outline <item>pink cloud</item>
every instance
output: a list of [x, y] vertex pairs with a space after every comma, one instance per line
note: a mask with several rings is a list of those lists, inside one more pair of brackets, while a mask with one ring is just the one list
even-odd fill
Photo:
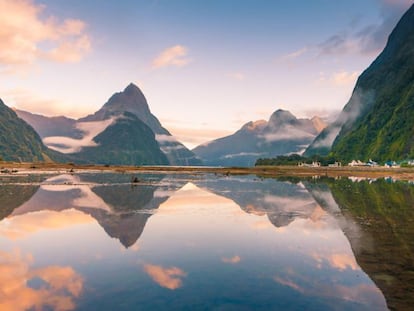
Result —
[[180, 45], [176, 45], [166, 49], [159, 54], [153, 61], [152, 66], [155, 69], [172, 66], [179, 67], [185, 66], [191, 62], [191, 59], [187, 58], [188, 53], [188, 49], [184, 46]]
[[186, 273], [182, 270], [176, 267], [165, 268], [158, 265], [146, 264], [144, 267], [145, 272], [158, 284], [163, 287], [167, 288], [171, 290], [174, 290], [182, 286], [182, 282], [181, 278], [186, 276]]
[[47, 16], [44, 11], [46, 7], [29, 0], [0, 0], [0, 65], [7, 67], [30, 65], [39, 59], [44, 59], [62, 62], [75, 62], [79, 61], [91, 50], [90, 37], [85, 33], [86, 23], [77, 19], [68, 19], [61, 21], [57, 18], [53, 16]]

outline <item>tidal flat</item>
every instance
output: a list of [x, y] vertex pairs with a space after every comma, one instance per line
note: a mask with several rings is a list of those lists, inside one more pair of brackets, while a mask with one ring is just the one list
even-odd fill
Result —
[[261, 310], [408, 310], [414, 302], [414, 184], [391, 177], [331, 177], [323, 175], [293, 176], [260, 175], [222, 168], [211, 171], [195, 168], [184, 171], [157, 167], [136, 169], [116, 168], [43, 167], [32, 165], [26, 168], [14, 167], [17, 172], [0, 174], [0, 263], [3, 272], [0, 277], [0, 310], [7, 310]]

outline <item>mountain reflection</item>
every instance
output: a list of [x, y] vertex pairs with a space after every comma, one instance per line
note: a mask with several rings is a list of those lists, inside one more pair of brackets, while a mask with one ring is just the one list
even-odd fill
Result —
[[[133, 245], [140, 237], [147, 221], [160, 204], [167, 200], [169, 196], [186, 183], [178, 180], [171, 183], [161, 183], [162, 177], [152, 175], [149, 182], [144, 180], [137, 184], [131, 184], [130, 176], [118, 174], [80, 175], [63, 174], [49, 178], [38, 187], [24, 186], [14, 186], [13, 191], [6, 192], [15, 197], [18, 192], [28, 195], [19, 196], [18, 204], [9, 205], [8, 213], [12, 219], [32, 212], [34, 216], [43, 211], [52, 211], [59, 212], [74, 209], [89, 215], [95, 219], [110, 237], [116, 238], [127, 248]], [[20, 222], [34, 217], [29, 218], [19, 218]]]
[[[145, 249], [139, 253], [149, 252], [143, 264], [143, 273], [160, 287], [179, 292], [192, 282], [197, 270], [189, 264], [193, 256], [197, 264], [214, 257], [214, 267], [223, 273], [230, 267], [246, 273], [252, 270], [246, 265], [266, 258], [274, 248], [278, 250], [267, 265], [280, 264], [269, 277], [278, 289], [290, 290], [305, 297], [317, 297], [334, 301], [352, 301], [363, 305], [368, 301], [376, 301], [378, 309], [383, 309], [384, 301], [378, 290], [384, 294], [389, 308], [399, 310], [410, 309], [414, 302], [414, 187], [406, 183], [389, 183], [383, 180], [353, 182], [347, 179], [307, 179], [287, 181], [246, 177], [140, 175], [138, 183], [130, 183], [133, 176], [126, 174], [63, 174], [34, 182], [4, 182], [0, 188], [1, 217], [7, 217], [0, 227], [0, 237], [12, 240], [27, 236], [43, 228], [62, 228], [75, 224], [98, 223], [110, 237], [117, 239], [127, 248], [135, 244], [141, 236], [149, 218], [157, 212], [145, 236]], [[8, 273], [1, 275], [0, 286], [19, 282], [14, 295], [5, 296], [0, 301], [0, 310], [8, 308], [7, 302], [17, 304], [15, 310], [41, 309], [44, 302], [53, 309], [74, 309], [74, 300], [82, 290], [83, 278], [68, 266], [54, 266], [32, 269], [30, 255], [0, 251], [0, 269]], [[370, 281], [359, 282], [362, 268], [376, 284]], [[349, 277], [354, 283], [337, 283], [335, 277]], [[36, 300], [18, 300], [20, 292], [27, 293]], [[243, 248], [245, 243], [250, 245], [263, 244], [253, 252]], [[335, 278], [314, 277], [322, 271]], [[220, 282], [221, 274], [210, 276]], [[261, 240], [256, 241], [259, 228]], [[255, 227], [259, 222], [267, 227]], [[66, 278], [64, 285], [59, 277]], [[21, 283], [22, 277], [29, 281]], [[172, 259], [164, 261], [159, 258]], [[165, 239], [166, 230], [169, 236]]]
[[272, 180], [264, 180], [240, 178], [224, 178], [220, 179], [215, 179], [196, 181], [197, 186], [234, 201], [241, 209], [247, 213], [261, 216], [266, 215], [271, 223], [276, 227], [284, 227], [290, 224], [296, 219], [311, 219], [316, 220], [324, 214], [317, 203], [304, 187], [301, 183], [297, 184]]
[[[305, 180], [292, 182], [238, 178], [224, 178], [199, 181], [198, 186], [219, 195], [233, 200], [245, 212], [260, 215], [266, 215], [272, 224], [277, 227], [287, 226], [297, 219], [310, 219], [316, 222], [327, 215], [332, 216], [350, 242], [355, 258], [342, 254], [327, 254], [313, 253], [314, 259], [319, 262], [326, 261], [339, 270], [347, 268], [355, 269], [357, 263], [372, 279], [385, 295], [389, 309], [409, 310], [414, 303], [414, 186], [401, 182], [391, 183], [384, 180], [372, 181], [361, 181], [324, 179], [316, 181]], [[294, 286], [290, 281], [279, 279], [280, 282]]]
[[[10, 215], [13, 210], [31, 198], [38, 189], [39, 187], [38, 183], [44, 180], [46, 178], [42, 176], [31, 177], [29, 178], [24, 176], [20, 177], [16, 180], [16, 177], [13, 178], [1, 176], [0, 181], [1, 186], [0, 189], [0, 220]], [[16, 181], [20, 183], [16, 185]]]
[[353, 252], [358, 263], [377, 285], [385, 295], [389, 309], [396, 310], [410, 310], [414, 302], [414, 186], [402, 182], [390, 183], [384, 180], [380, 180], [370, 183], [369, 181], [353, 182], [347, 179], [333, 181], [328, 179], [322, 183], [306, 182], [306, 187], [320, 205], [331, 213], [335, 214], [341, 228], [350, 242]]

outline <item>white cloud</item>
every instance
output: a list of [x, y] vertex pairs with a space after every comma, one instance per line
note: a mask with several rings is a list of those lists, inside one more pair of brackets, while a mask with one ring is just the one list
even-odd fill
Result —
[[155, 140], [156, 139], [158, 143], [171, 142], [177, 142], [177, 140], [174, 136], [170, 135], [160, 134], [156, 134], [155, 136]]
[[75, 126], [83, 132], [84, 132], [84, 136], [80, 139], [76, 139], [68, 137], [58, 136], [53, 136], [47, 137], [43, 139], [43, 143], [51, 149], [64, 153], [75, 153], [80, 151], [84, 147], [93, 146], [97, 146], [96, 142], [92, 139], [102, 132], [110, 125], [111, 125], [115, 118], [112, 118], [107, 120], [102, 121], [90, 122], [78, 122]]
[[378, 54], [384, 47], [388, 37], [405, 11], [413, 4], [413, 0], [380, 0], [380, 9], [381, 19], [379, 23], [366, 25], [355, 30], [354, 28], [345, 30], [333, 35], [319, 45], [318, 48], [321, 54], [347, 54], [351, 53], [372, 54]]
[[66, 19], [62, 21], [55, 17], [45, 14], [45, 6], [33, 2], [29, 0], [0, 0], [0, 67], [12, 68], [30, 65], [40, 59], [44, 59], [61, 62], [76, 62], [81, 60], [91, 49], [91, 45], [89, 37], [85, 32], [86, 25], [83, 21], [76, 19]]
[[169, 67], [171, 66], [180, 67], [184, 66], [188, 64], [193, 60], [187, 57], [188, 53], [188, 49], [184, 46], [180, 45], [176, 45], [168, 48], [163, 51], [153, 60], [152, 65], [153, 68], [156, 69], [164, 67]]
[[307, 139], [305, 138], [311, 139], [315, 137], [315, 135], [304, 131], [294, 127], [294, 126], [289, 125], [285, 125], [276, 132], [268, 133], [265, 134], [260, 137], [266, 140], [266, 142], [272, 142], [282, 140], [303, 139]]
[[176, 267], [172, 267], [166, 268], [158, 265], [146, 264], [144, 267], [144, 271], [158, 284], [162, 287], [172, 290], [179, 289], [182, 285], [182, 278], [186, 276], [186, 272], [181, 269]]
[[[238, 157], [251, 156], [258, 156], [262, 155], [261, 153], [247, 152], [240, 152], [242, 153], [232, 154], [228, 154], [221, 157], [222, 158], [226, 159]], [[207, 143], [206, 145], [208, 145]]]

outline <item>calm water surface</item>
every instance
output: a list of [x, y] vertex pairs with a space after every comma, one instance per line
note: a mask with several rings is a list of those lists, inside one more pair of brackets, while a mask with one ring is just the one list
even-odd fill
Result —
[[209, 175], [137, 175], [139, 183], [131, 185], [131, 174], [75, 174], [24, 176], [0, 176], [0, 310], [286, 310], [408, 310], [414, 305], [414, 185], [384, 180], [361, 181], [321, 179], [293, 180], [260, 179], [254, 176], [232, 177]]

